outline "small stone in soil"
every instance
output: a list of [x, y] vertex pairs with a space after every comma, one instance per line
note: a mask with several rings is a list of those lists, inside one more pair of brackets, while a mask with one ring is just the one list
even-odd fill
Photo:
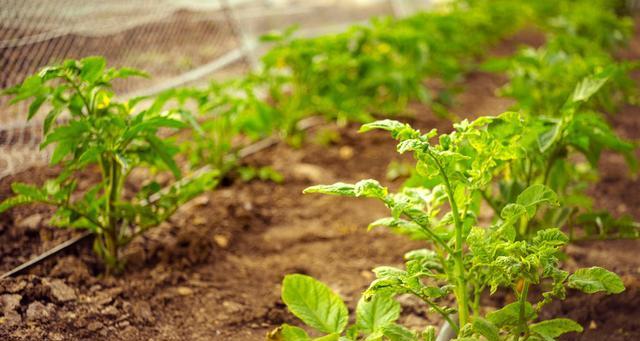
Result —
[[81, 317], [77, 319], [73, 322], [74, 327], [78, 328], [82, 328], [86, 326], [87, 326], [88, 323], [84, 317]]
[[112, 305], [101, 310], [101, 314], [106, 316], [113, 317], [118, 316], [120, 312], [119, 311], [117, 308]]
[[3, 280], [2, 287], [3, 291], [10, 293], [17, 293], [23, 290], [27, 287], [27, 283], [25, 280], [12, 278], [8, 278]]
[[90, 331], [94, 332], [98, 330], [103, 328], [104, 326], [101, 322], [97, 321], [93, 321], [95, 322], [92, 322], [87, 325], [87, 329]]
[[16, 226], [23, 228], [27, 228], [29, 230], [37, 230], [40, 226], [43, 219], [43, 217], [41, 214], [37, 213], [29, 216], [16, 222]]
[[374, 274], [370, 271], [364, 270], [360, 273], [362, 277], [370, 281], [374, 279], [372, 278], [375, 278]]
[[176, 290], [177, 293], [182, 296], [189, 296], [193, 294], [193, 290], [191, 288], [185, 287], [178, 287]]
[[354, 154], [354, 150], [352, 147], [348, 146], [344, 146], [339, 149], [339, 155], [341, 159], [346, 160], [350, 159], [352, 158]]
[[22, 301], [22, 296], [18, 295], [2, 295], [0, 298], [0, 306], [2, 306], [2, 312], [4, 317], [0, 318], [0, 324], [10, 326], [17, 325], [22, 323], [22, 318], [20, 314], [16, 311], [20, 304], [21, 299]]
[[61, 341], [65, 340], [65, 339], [63, 335], [58, 333], [52, 333], [54, 332], [50, 333], [49, 332], [48, 339], [52, 341]]
[[330, 178], [326, 175], [326, 170], [320, 167], [315, 165], [302, 163], [298, 163], [291, 166], [290, 170], [294, 178], [301, 180], [309, 181], [314, 183], [318, 183], [327, 182]]
[[68, 286], [61, 280], [56, 279], [46, 283], [50, 289], [52, 297], [55, 301], [63, 303], [64, 302], [73, 301], [77, 299], [75, 292], [72, 288]]
[[205, 217], [201, 216], [195, 216], [192, 221], [193, 225], [198, 226], [202, 226], [206, 225], [207, 221], [207, 220]]
[[42, 302], [35, 301], [28, 306], [26, 313], [26, 320], [30, 322], [42, 320], [49, 318], [53, 312], [53, 305], [48, 306], [48, 307], [41, 303]]
[[244, 308], [243, 307], [241, 304], [231, 301], [224, 301], [222, 305], [226, 308], [228, 308], [226, 310], [231, 313], [235, 313], [240, 311]]
[[219, 247], [223, 248], [227, 248], [229, 243], [229, 238], [224, 235], [218, 234], [217, 234], [213, 237], [215, 242]]
[[21, 295], [13, 294], [8, 294], [0, 296], [0, 302], [2, 306], [3, 310], [3, 312], [13, 311], [17, 310], [15, 309], [20, 306], [20, 301], [22, 300], [22, 296]]
[[120, 329], [130, 326], [130, 322], [128, 321], [122, 321], [117, 324], [118, 328], [122, 328]]

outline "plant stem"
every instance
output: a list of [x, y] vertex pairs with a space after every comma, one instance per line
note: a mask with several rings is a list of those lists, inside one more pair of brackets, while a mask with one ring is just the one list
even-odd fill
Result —
[[451, 319], [450, 314], [449, 314], [444, 311], [436, 304], [430, 300], [425, 298], [423, 298], [423, 300], [444, 318], [454, 330], [457, 333], [455, 334], [459, 333], [460, 327]]
[[429, 151], [428, 154], [434, 161], [437, 166], [445, 184], [446, 190], [454, 221], [455, 229], [455, 251], [453, 255], [455, 267], [454, 270], [454, 275], [456, 282], [456, 298], [458, 306], [459, 324], [460, 326], [464, 326], [468, 321], [469, 308], [468, 307], [468, 293], [464, 266], [463, 249], [463, 240], [462, 233], [463, 228], [457, 204], [454, 197], [454, 192], [448, 177], [438, 159]]
[[115, 159], [111, 157], [105, 157], [102, 162], [105, 168], [107, 177], [107, 184], [105, 196], [106, 197], [105, 214], [105, 228], [103, 234], [104, 251], [106, 252], [105, 259], [107, 267], [107, 273], [110, 273], [117, 269], [119, 264], [118, 245], [118, 240], [119, 232], [117, 219], [114, 213], [115, 209], [115, 204], [119, 198], [120, 186], [119, 168]]
[[475, 287], [474, 290], [474, 298], [472, 308], [473, 313], [473, 317], [474, 319], [478, 317], [479, 315], [479, 310], [481, 294], [484, 290], [484, 286], [482, 287]]
[[525, 334], [524, 339], [527, 340], [529, 332], [527, 323], [526, 318], [526, 312], [525, 305], [527, 301], [529, 286], [529, 282], [525, 280], [522, 292], [520, 293], [519, 300], [520, 305], [519, 316], [519, 322], [520, 326], [518, 331]]

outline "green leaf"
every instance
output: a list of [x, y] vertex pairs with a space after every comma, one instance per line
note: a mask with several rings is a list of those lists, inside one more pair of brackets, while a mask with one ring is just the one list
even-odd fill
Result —
[[37, 198], [43, 198], [44, 196], [42, 192], [39, 188], [23, 183], [15, 182], [17, 183], [12, 183], [11, 187], [13, 192], [17, 194], [23, 195], [28, 197]]
[[566, 333], [573, 332], [582, 332], [583, 330], [582, 326], [576, 322], [570, 319], [564, 318], [558, 318], [556, 319], [548, 320], [533, 324], [529, 327], [531, 331], [541, 336], [544, 340], [549, 341], [553, 341], [558, 337]]
[[608, 81], [608, 77], [590, 76], [592, 77], [587, 77], [580, 82], [575, 88], [571, 98], [573, 102], [579, 102], [588, 100], [595, 93]]
[[266, 340], [269, 341], [307, 341], [311, 340], [311, 339], [304, 329], [286, 324], [284, 324], [268, 334]]
[[399, 303], [390, 296], [388, 295], [375, 295], [368, 301], [362, 297], [358, 303], [356, 311], [356, 324], [360, 330], [366, 333], [372, 333], [376, 330], [396, 321], [399, 317], [401, 308]]
[[339, 341], [340, 337], [340, 334], [338, 333], [333, 333], [324, 336], [313, 339], [313, 341]]
[[[516, 302], [509, 304], [498, 310], [491, 312], [486, 315], [486, 319], [494, 325], [499, 328], [506, 326], [510, 326], [517, 325], [519, 320], [520, 306], [520, 302]], [[535, 318], [536, 315], [531, 304], [527, 301], [525, 304], [525, 318], [528, 320]]]
[[25, 79], [21, 86], [20, 87], [20, 92], [27, 92], [31, 94], [38, 91], [42, 86], [43, 85], [43, 81], [41, 77], [37, 75], [32, 75]]
[[420, 340], [415, 333], [408, 329], [404, 327], [394, 323], [388, 325], [383, 327], [382, 330], [383, 335], [391, 341], [418, 341]]
[[362, 125], [359, 131], [364, 132], [370, 131], [376, 129], [380, 129], [390, 131], [396, 131], [404, 128], [408, 125], [395, 120], [386, 119], [384, 120], [380, 120], [369, 123]]
[[523, 205], [511, 203], [507, 205], [501, 210], [500, 217], [504, 219], [505, 220], [513, 220], [523, 215], [527, 214], [527, 210]]
[[354, 185], [339, 182], [331, 185], [319, 185], [308, 187], [302, 192], [306, 194], [311, 193], [317, 193], [335, 195], [354, 197], [366, 197], [382, 199], [388, 193], [386, 188], [380, 185], [378, 181], [369, 179], [365, 180], [362, 180]]
[[18, 195], [11, 197], [4, 200], [4, 201], [0, 202], [0, 213], [2, 213], [9, 209], [14, 207], [16, 206], [28, 204], [32, 203], [36, 201], [34, 198], [28, 196], [22, 195]]
[[485, 337], [489, 341], [500, 341], [499, 334], [499, 329], [491, 322], [480, 317], [476, 317], [473, 321], [472, 327], [475, 332]]
[[542, 230], [538, 231], [531, 241], [535, 244], [544, 244], [555, 247], [565, 245], [570, 240], [560, 229], [556, 228], [549, 228]]
[[33, 101], [30, 105], [28, 111], [28, 115], [27, 120], [31, 120], [35, 114], [37, 114], [38, 111], [47, 98], [48, 98], [47, 95], [38, 95]]
[[308, 325], [322, 332], [329, 333], [341, 333], [346, 327], [348, 320], [348, 311], [343, 301], [324, 284], [309, 276], [297, 274], [286, 275], [283, 282], [282, 294], [282, 298], [290, 311]]
[[93, 83], [97, 81], [103, 72], [106, 65], [106, 62], [104, 58], [100, 56], [91, 56], [81, 60], [81, 68], [80, 77], [84, 80], [90, 83]]
[[177, 164], [173, 158], [167, 150], [164, 142], [155, 135], [148, 134], [146, 137], [149, 144], [154, 151], [157, 155], [169, 169], [176, 179], [181, 177], [181, 172]]
[[43, 125], [43, 134], [47, 134], [50, 130], [52, 125], [56, 120], [58, 116], [62, 113], [62, 109], [60, 108], [53, 108], [47, 115], [44, 120]]
[[282, 334], [282, 341], [286, 341], [290, 340], [295, 341], [310, 340], [310, 338], [306, 332], [306, 331], [301, 328], [295, 326], [291, 326], [286, 324], [282, 326], [281, 336]]
[[51, 157], [50, 163], [51, 165], [55, 165], [57, 164], [64, 159], [65, 156], [72, 152], [74, 145], [71, 141], [67, 140], [63, 140], [58, 142]]
[[359, 181], [355, 184], [354, 193], [356, 197], [365, 197], [383, 199], [388, 193], [387, 188], [380, 185], [379, 181], [368, 179]]
[[303, 190], [303, 194], [315, 193], [324, 194], [345, 196], [354, 197], [355, 195], [355, 185], [340, 182], [330, 185], [317, 185], [309, 187]]
[[579, 269], [568, 278], [568, 287], [579, 290], [589, 294], [599, 292], [605, 292], [609, 294], [615, 294], [623, 292], [625, 288], [623, 283], [619, 276], [612, 272], [600, 267], [587, 268]]
[[390, 229], [395, 233], [408, 236], [413, 239], [422, 240], [429, 239], [431, 236], [424, 231], [428, 228], [428, 225], [422, 227], [415, 222], [392, 217], [387, 217], [378, 219], [367, 226], [369, 231], [375, 228], [381, 227], [385, 227]]
[[148, 73], [144, 72], [144, 71], [132, 68], [124, 67], [119, 69], [115, 70], [112, 76], [114, 78], [118, 78], [139, 77], [147, 78], [149, 77]]
[[[376, 121], [362, 125], [358, 132], [367, 132], [375, 129], [379, 129], [383, 130], [390, 131], [393, 138], [399, 140], [404, 141], [402, 140], [416, 139], [420, 137], [420, 132], [412, 128], [409, 124], [405, 124], [398, 121], [386, 119]], [[428, 136], [432, 136], [435, 134], [435, 130], [433, 130], [426, 135]], [[405, 149], [410, 147], [408, 146], [400, 147], [399, 145], [399, 149]]]
[[428, 326], [423, 330], [422, 335], [422, 337], [423, 341], [436, 341], [437, 338], [436, 333], [436, 328], [433, 326]]
[[539, 134], [537, 138], [538, 145], [541, 152], [544, 152], [550, 149], [557, 140], [559, 139], [561, 130], [560, 127], [560, 122], [556, 122], [545, 131]]
[[556, 193], [548, 187], [544, 185], [540, 184], [534, 184], [526, 189], [517, 196], [516, 203], [523, 206], [524, 206], [527, 211], [527, 213], [530, 218], [534, 216], [538, 206], [545, 203], [554, 206], [558, 205], [558, 198]]

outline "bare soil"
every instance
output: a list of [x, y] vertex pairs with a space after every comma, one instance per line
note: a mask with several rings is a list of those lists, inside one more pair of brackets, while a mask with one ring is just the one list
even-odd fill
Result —
[[[342, 138], [328, 147], [313, 143], [314, 130], [301, 150], [279, 145], [246, 161], [252, 165], [271, 165], [285, 176], [284, 184], [231, 181], [215, 191], [205, 194], [177, 213], [170, 221], [136, 241], [126, 251], [129, 261], [127, 272], [119, 277], [103, 277], [88, 245], [83, 245], [32, 270], [30, 274], [0, 281], [0, 340], [263, 340], [266, 332], [284, 322], [298, 324], [280, 300], [280, 282], [285, 274], [294, 272], [310, 274], [329, 284], [353, 308], [361, 292], [373, 278], [372, 268], [379, 265], [401, 265], [403, 252], [422, 246], [384, 231], [365, 232], [367, 223], [388, 213], [378, 202], [301, 194], [303, 188], [312, 184], [375, 178], [392, 187], [401, 183], [384, 181], [388, 163], [399, 159], [393, 141], [384, 133], [356, 134], [357, 126], [335, 128]], [[622, 275], [628, 290], [614, 296], [570, 294], [566, 301], [553, 304], [543, 312], [547, 316], [569, 316], [585, 326], [585, 333], [568, 335], [567, 340], [640, 340], [640, 259], [633, 253], [640, 248], [640, 240], [578, 242], [568, 247], [566, 264], [569, 268], [597, 265], [606, 267]], [[0, 270], [7, 270], [59, 241], [67, 239], [72, 232], [43, 227], [44, 219], [31, 227], [24, 220], [38, 213], [44, 218], [51, 212], [48, 208], [30, 207], [13, 210], [0, 218]], [[602, 181], [591, 189], [598, 206], [618, 214], [627, 213], [640, 220], [639, 181], [629, 178], [619, 158], [606, 153], [601, 161]], [[462, 117], [498, 113], [508, 108], [510, 101], [496, 97], [493, 91], [506, 80], [499, 76], [477, 72], [469, 76], [465, 85], [466, 91], [458, 97], [455, 113]], [[441, 322], [436, 316], [428, 313], [419, 302], [403, 298], [403, 323], [416, 328]], [[620, 114], [611, 117], [616, 129], [629, 138], [640, 139], [638, 108], [625, 107]], [[440, 120], [419, 105], [414, 105], [416, 116], [411, 122], [420, 127], [448, 131], [450, 123]], [[8, 184], [15, 179], [42, 182], [56, 170], [35, 169], [0, 182], [0, 200], [9, 194]], [[488, 305], [498, 305], [513, 298], [504, 295], [484, 298]]]

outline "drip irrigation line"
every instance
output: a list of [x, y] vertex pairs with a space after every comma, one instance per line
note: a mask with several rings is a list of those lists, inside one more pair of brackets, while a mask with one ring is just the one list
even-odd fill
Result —
[[[91, 231], [85, 231], [80, 234], [50, 249], [5, 273], [0, 276], [0, 280], [18, 275], [74, 246], [94, 235]], [[237, 155], [241, 159], [248, 157], [277, 144], [281, 139], [276, 136], [270, 136], [238, 150]], [[304, 131], [323, 123], [324, 121], [320, 116], [312, 116], [299, 121], [297, 125], [298, 129]], [[192, 178], [212, 170], [211, 166], [207, 165], [198, 169], [179, 181], [187, 181]], [[167, 187], [151, 196], [147, 202], [143, 202], [144, 205], [158, 200], [164, 192], [168, 191], [170, 187]]]
[[70, 247], [77, 244], [86, 239], [93, 234], [89, 231], [84, 231], [83, 233], [68, 240], [60, 244], [30, 260], [20, 265], [5, 273], [0, 276], [0, 280], [17, 275], [50, 258], [56, 255]]

